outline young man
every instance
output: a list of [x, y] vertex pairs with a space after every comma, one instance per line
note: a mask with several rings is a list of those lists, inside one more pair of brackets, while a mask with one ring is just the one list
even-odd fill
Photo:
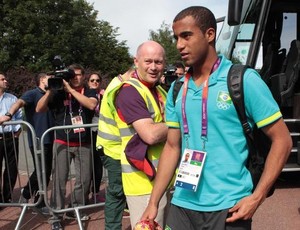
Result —
[[[67, 182], [70, 168], [70, 160], [74, 160], [75, 169], [75, 183], [72, 198], [72, 206], [81, 206], [85, 204], [85, 200], [89, 191], [92, 167], [91, 164], [90, 132], [88, 128], [76, 128], [74, 129], [59, 129], [56, 131], [53, 149], [54, 158], [53, 163], [53, 189], [51, 195], [51, 206], [55, 209], [65, 209], [65, 204], [66, 182]], [[84, 71], [83, 67], [77, 64], [73, 64], [68, 68], [74, 71], [74, 75], [68, 82], [63, 79], [64, 90], [53, 90], [49, 89], [46, 93], [39, 101], [36, 108], [37, 112], [45, 111], [49, 108], [53, 113], [56, 126], [61, 126], [75, 124], [84, 124], [91, 123], [95, 108], [97, 104], [97, 96], [95, 90], [84, 87]], [[61, 217], [54, 213], [49, 222], [52, 224], [52, 229], [62, 229], [60, 221]], [[65, 218], [72, 219], [76, 218], [74, 212], [66, 213]], [[90, 217], [82, 214], [81, 219], [86, 220]]]
[[[37, 104], [39, 100], [45, 93], [48, 86], [48, 80], [50, 76], [45, 73], [40, 73], [35, 76], [36, 88], [27, 91], [9, 108], [8, 112], [13, 115], [21, 108], [24, 107], [26, 120], [32, 125], [36, 133], [37, 140], [34, 140], [39, 147], [41, 137], [45, 131], [54, 125], [53, 115], [48, 111], [41, 113], [37, 113], [35, 110]], [[26, 186], [23, 188], [22, 193], [23, 197], [27, 200], [31, 198], [39, 189], [38, 182], [35, 159], [32, 136], [29, 131], [28, 136], [29, 146], [32, 156], [34, 164], [34, 170]], [[43, 145], [44, 145], [44, 154], [46, 163], [46, 184], [48, 184], [50, 178], [52, 167], [52, 156], [53, 140], [53, 136], [54, 135], [50, 134], [45, 137]], [[5, 116], [0, 118], [0, 125], [1, 122], [10, 120], [10, 117]], [[43, 201], [39, 207], [41, 208], [45, 207], [44, 203]], [[35, 196], [34, 202], [37, 202], [39, 196]], [[46, 211], [46, 209], [42, 209], [42, 211]]]
[[[17, 179], [18, 171], [19, 144], [18, 137], [20, 133], [21, 129], [21, 125], [8, 125], [4, 126], [0, 126], [0, 171], [1, 175], [0, 194], [0, 203], [10, 203], [12, 198], [12, 193]], [[11, 120], [14, 121], [18, 120], [22, 120], [22, 111], [19, 109], [14, 115], [8, 112], [10, 107], [17, 101], [17, 97], [9, 93], [5, 92], [8, 87], [8, 82], [4, 73], [0, 73], [0, 120], [0, 124], [7, 120]], [[2, 176], [2, 164], [4, 158], [5, 160], [5, 169]]]
[[[179, 159], [187, 152], [194, 154], [201, 154], [206, 156], [199, 181], [193, 180], [194, 187], [188, 189], [181, 185], [189, 183], [183, 179], [183, 184], [177, 184], [168, 216], [166, 229], [236, 229], [245, 230], [251, 229], [251, 218], [258, 207], [265, 199], [269, 190], [281, 171], [288, 157], [292, 144], [289, 132], [282, 118], [280, 111], [269, 90], [255, 70], [248, 69], [244, 75], [245, 107], [251, 123], [256, 123], [272, 141], [272, 145], [263, 174], [258, 185], [252, 194], [253, 185], [250, 173], [246, 167], [248, 152], [245, 136], [234, 106], [228, 99], [227, 76], [232, 63], [223, 56], [218, 56], [215, 49], [216, 23], [214, 15], [206, 8], [199, 6], [186, 8], [176, 16], [173, 22], [174, 37], [177, 41], [177, 47], [186, 65], [191, 67], [189, 71], [182, 80], [184, 82], [174, 106], [172, 93], [174, 84], [168, 96], [166, 108], [166, 122], [169, 128], [167, 141], [160, 159], [155, 185], [147, 208], [141, 219], [152, 222], [156, 215], [160, 198], [164, 192], [176, 169]], [[195, 175], [199, 175], [201, 167], [198, 167]]]

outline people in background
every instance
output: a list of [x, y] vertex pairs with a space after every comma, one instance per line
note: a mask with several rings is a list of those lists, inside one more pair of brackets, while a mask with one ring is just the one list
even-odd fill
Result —
[[[21, 125], [8, 125], [2, 126], [3, 122], [10, 120], [15, 121], [22, 120], [22, 112], [19, 108], [14, 115], [9, 112], [10, 107], [17, 101], [17, 97], [5, 91], [8, 89], [8, 82], [6, 76], [3, 72], [0, 72], [0, 171], [2, 180], [0, 186], [0, 203], [10, 203], [12, 200], [12, 194], [17, 179], [18, 171], [19, 146], [19, 142], [18, 138], [21, 131]], [[2, 172], [2, 164], [4, 158], [5, 164], [5, 168]]]
[[[101, 156], [103, 156], [103, 150], [102, 148], [98, 149], [96, 147], [96, 143], [97, 133], [98, 127], [93, 127], [92, 130], [92, 135], [93, 157], [93, 168], [91, 184], [91, 190], [93, 195], [92, 197], [94, 201], [99, 202], [103, 202], [105, 201], [104, 197], [100, 194], [100, 188], [103, 172], [103, 165], [102, 163]], [[99, 111], [101, 103], [102, 98], [101, 89], [101, 77], [99, 72], [93, 72], [88, 76], [87, 80], [87, 84], [90, 89], [94, 89], [97, 91], [98, 103], [95, 109], [95, 113], [93, 119], [92, 118], [92, 123], [98, 124], [99, 116]]]
[[[38, 189], [39, 191], [38, 177], [35, 159], [35, 153], [33, 145], [33, 142], [35, 142], [38, 149], [40, 149], [40, 144], [43, 144], [44, 154], [46, 165], [45, 163], [46, 173], [46, 184], [50, 183], [49, 182], [52, 168], [52, 161], [53, 137], [53, 133], [49, 133], [45, 137], [43, 143], [40, 143], [42, 136], [47, 129], [51, 128], [54, 124], [52, 113], [50, 111], [42, 112], [36, 112], [36, 107], [39, 100], [45, 93], [48, 86], [48, 80], [51, 76], [44, 73], [40, 73], [35, 76], [36, 88], [27, 91], [9, 108], [8, 112], [13, 115], [20, 109], [24, 107], [26, 120], [28, 122], [33, 126], [37, 139], [32, 140], [31, 132], [28, 132], [28, 139], [29, 147], [31, 152], [34, 165], [34, 170], [31, 175], [27, 184], [23, 187], [22, 191], [22, 195], [27, 201], [33, 196], [35, 195], [34, 202], [38, 202], [39, 194], [37, 194]], [[43, 211], [41, 212], [48, 213], [45, 207], [44, 199], [38, 207]], [[9, 120], [10, 118], [6, 116], [5, 120]]]
[[[65, 208], [66, 183], [68, 178], [71, 160], [74, 160], [75, 172], [75, 184], [72, 193], [72, 198], [70, 207], [82, 206], [85, 205], [86, 199], [90, 190], [90, 185], [92, 168], [91, 163], [92, 155], [91, 153], [90, 132], [89, 128], [77, 127], [73, 129], [58, 129], [55, 136], [53, 150], [54, 157], [53, 164], [53, 184], [51, 196], [51, 206], [55, 209], [61, 209]], [[96, 90], [88, 88], [84, 86], [84, 70], [82, 66], [77, 64], [73, 64], [68, 68], [74, 71], [74, 76], [71, 77], [69, 81], [63, 80], [64, 89], [60, 90], [52, 90], [51, 87], [39, 101], [36, 108], [36, 112], [43, 112], [50, 108], [54, 116], [56, 126], [75, 125], [86, 124], [91, 123], [98, 100]], [[49, 220], [53, 229], [62, 229], [61, 221], [62, 216], [54, 212]], [[76, 219], [75, 212], [67, 212], [64, 219]], [[81, 212], [81, 220], [88, 220], [89, 216]]]

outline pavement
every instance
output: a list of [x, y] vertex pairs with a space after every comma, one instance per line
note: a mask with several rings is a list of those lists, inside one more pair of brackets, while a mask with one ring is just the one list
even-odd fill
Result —
[[[292, 173], [288, 173], [284, 172], [280, 177], [276, 184], [276, 189], [273, 195], [265, 200], [265, 201], [258, 209], [253, 218], [252, 230], [300, 230], [300, 172]], [[48, 217], [40, 214], [33, 214], [31, 209], [28, 209], [25, 213], [20, 229], [25, 230], [50, 230], [51, 228], [47, 221]], [[0, 230], [7, 230], [14, 229], [21, 212], [21, 207], [8, 207], [0, 210]], [[90, 230], [104, 230], [104, 207], [91, 208], [85, 212], [90, 215], [90, 220], [86, 221], [84, 225], [85, 229]], [[72, 230], [79, 229], [77, 222], [72, 220], [65, 220], [63, 223], [65, 230]], [[129, 230], [131, 229], [129, 217], [124, 217], [122, 223], [123, 225], [122, 230]], [[100, 191], [104, 192], [104, 188]]]
[[[274, 193], [271, 197], [266, 199], [264, 203], [260, 206], [253, 217], [252, 230], [300, 230], [300, 172], [283, 172], [276, 183], [276, 189]], [[52, 228], [48, 223], [48, 216], [44, 216], [40, 214], [33, 214], [31, 208], [27, 208], [25, 212], [19, 230], [49, 230]], [[8, 230], [15, 229], [17, 223], [22, 211], [21, 206], [17, 207], [10, 207], [0, 208], [0, 230]], [[90, 216], [90, 220], [84, 222], [84, 228], [87, 230], [104, 230], [104, 209], [103, 205], [98, 207], [92, 208], [84, 211]], [[19, 164], [20, 172], [18, 181], [15, 187], [13, 200], [18, 201], [20, 197], [20, 189], [27, 183], [28, 175], [24, 171], [29, 163], [31, 169], [31, 163], [25, 162], [28, 160], [25, 154], [20, 154], [20, 160]], [[72, 230], [79, 229], [77, 221], [73, 220], [65, 220], [62, 222], [65, 230]], [[130, 220], [128, 217], [124, 217], [122, 223], [122, 230], [131, 230]], [[28, 147], [20, 145], [20, 153], [27, 153], [31, 157], [30, 152], [26, 150]], [[101, 191], [104, 197], [106, 183], [101, 184]]]
[[[25, 214], [21, 221], [20, 230], [47, 230], [52, 228], [48, 223], [48, 219], [50, 216], [40, 214], [42, 213], [33, 212], [36, 210], [31, 207], [28, 207], [25, 212]], [[3, 208], [0, 212], [0, 230], [8, 230], [15, 229], [18, 221], [20, 217], [22, 210], [22, 206], [18, 207], [7, 207]], [[83, 211], [90, 216], [90, 220], [86, 221], [82, 221], [84, 229], [93, 230], [99, 230], [104, 229], [104, 206], [98, 206], [100, 207], [90, 208]], [[76, 220], [63, 220], [62, 224], [65, 230], [72, 230], [79, 229], [79, 226]], [[122, 226], [123, 224], [122, 230], [131, 230], [129, 216], [124, 215], [123, 217]], [[105, 191], [104, 184], [102, 184], [101, 192], [104, 196]], [[17, 185], [14, 194], [18, 194], [20, 190]], [[14, 202], [20, 199], [17, 197], [13, 197]], [[22, 182], [24, 178], [20, 178]], [[67, 191], [67, 196], [69, 195]]]

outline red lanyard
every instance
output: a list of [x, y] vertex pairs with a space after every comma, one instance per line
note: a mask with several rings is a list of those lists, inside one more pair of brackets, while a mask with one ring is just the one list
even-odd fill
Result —
[[[202, 102], [202, 127], [201, 136], [204, 141], [206, 140], [207, 136], [207, 125], [208, 121], [207, 114], [207, 109], [208, 89], [208, 78], [204, 81], [203, 85]], [[182, 103], [181, 110], [182, 108], [183, 125], [184, 133], [187, 137], [189, 133], [189, 129], [186, 114], [186, 100], [188, 88], [188, 83], [191, 76], [192, 75], [188, 72], [185, 76], [183, 87], [182, 99]], [[217, 69], [220, 64], [221, 60], [219, 57], [214, 64], [210, 73], [210, 75]], [[205, 141], [204, 144], [203, 148], [205, 148]]]

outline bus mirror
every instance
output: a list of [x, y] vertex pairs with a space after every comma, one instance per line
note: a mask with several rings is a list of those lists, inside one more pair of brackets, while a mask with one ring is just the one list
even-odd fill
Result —
[[228, 25], [232, 26], [239, 25], [241, 20], [241, 16], [243, 4], [243, 0], [229, 0], [228, 9]]

